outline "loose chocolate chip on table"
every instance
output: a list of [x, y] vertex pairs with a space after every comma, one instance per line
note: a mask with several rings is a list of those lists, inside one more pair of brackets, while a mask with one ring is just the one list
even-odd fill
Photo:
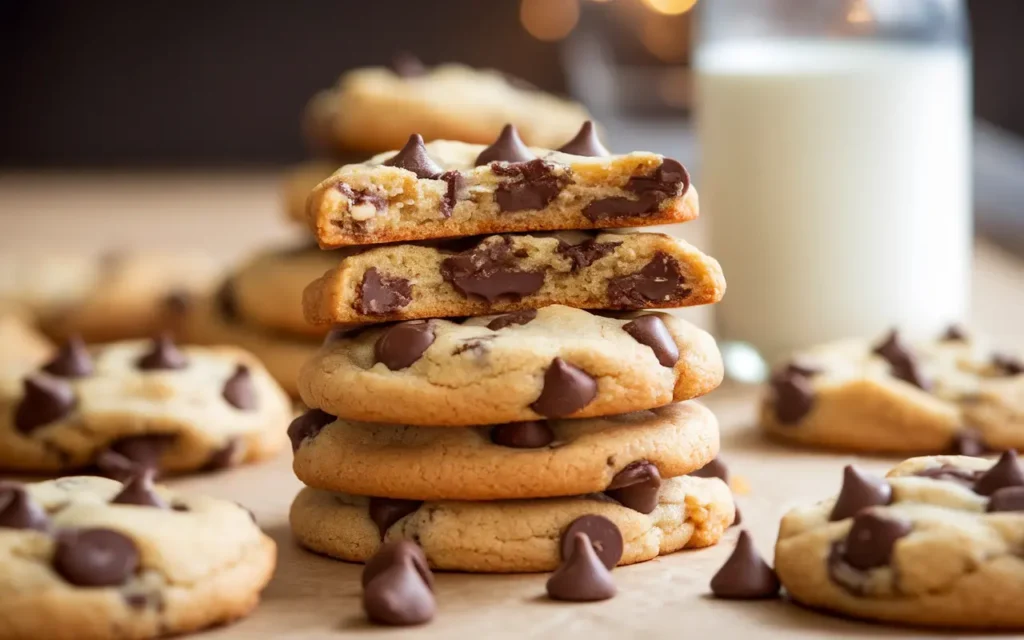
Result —
[[170, 434], [147, 434], [145, 435], [125, 437], [113, 442], [97, 455], [96, 464], [104, 475], [123, 481], [140, 472], [147, 469], [159, 470], [160, 459], [165, 451], [173, 445], [176, 438]]
[[966, 330], [960, 324], [951, 324], [943, 335], [941, 340], [949, 342], [955, 341], [960, 342], [966, 341], [968, 337]]
[[374, 346], [374, 363], [382, 363], [390, 370], [399, 370], [407, 368], [416, 362], [433, 343], [435, 339], [434, 329], [431, 323], [421, 320], [414, 320], [394, 325], [383, 332], [377, 340]]
[[170, 333], [164, 333], [155, 339], [150, 350], [136, 361], [138, 368], [142, 370], [179, 370], [187, 367], [188, 361], [186, 357], [177, 347]]
[[424, 553], [418, 545], [408, 540], [400, 540], [383, 544], [380, 548], [367, 562], [364, 567], [361, 578], [361, 585], [365, 588], [370, 581], [383, 571], [396, 563], [405, 562], [411, 563], [428, 587], [433, 590], [434, 578]]
[[572, 553], [576, 534], [581, 533], [586, 534], [596, 554], [606, 568], [611, 569], [615, 567], [621, 559], [624, 549], [624, 541], [620, 530], [613, 522], [604, 516], [596, 515], [584, 515], [573, 521], [562, 534], [560, 546], [562, 559], [566, 560]]
[[1018, 358], [1004, 354], [993, 354], [992, 359], [993, 365], [1007, 376], [1015, 376], [1024, 373], [1024, 363]]
[[567, 143], [557, 150], [561, 152], [574, 155], [592, 157], [606, 157], [611, 155], [608, 149], [600, 142], [593, 122], [588, 120], [582, 126], [578, 133]]
[[676, 343], [664, 322], [659, 316], [652, 314], [639, 317], [621, 327], [638, 342], [650, 347], [661, 365], [667, 367], [673, 367], [679, 360], [679, 350]]
[[372, 497], [369, 501], [368, 511], [370, 519], [377, 525], [381, 540], [384, 540], [387, 530], [394, 524], [404, 517], [416, 511], [422, 505], [422, 501]]
[[717, 457], [710, 462], [699, 469], [691, 472], [687, 475], [704, 478], [717, 478], [727, 483], [729, 479], [729, 473], [726, 464], [722, 461], [720, 457]]
[[391, 65], [396, 74], [404, 78], [418, 77], [426, 74], [426, 69], [423, 63], [414, 55], [405, 51], [401, 51], [394, 54]]
[[428, 156], [422, 136], [418, 134], [412, 134], [403, 149], [382, 164], [385, 166], [396, 167], [410, 171], [415, 174], [421, 179], [436, 179], [443, 173], [443, 169]]
[[964, 428], [959, 431], [953, 436], [950, 447], [950, 452], [956, 455], [973, 456], [980, 456], [986, 453], [988, 449], [984, 442], [983, 437], [978, 431], [968, 428]]
[[25, 435], [41, 427], [54, 422], [68, 415], [74, 408], [76, 404], [73, 388], [66, 381], [45, 374], [31, 374], [23, 380], [24, 396], [15, 413], [14, 423], [17, 430]]
[[513, 325], [526, 325], [537, 317], [537, 310], [532, 309], [528, 309], [499, 316], [493, 319], [488, 323], [487, 327], [495, 332]]
[[1017, 512], [1024, 511], [1024, 486], [1012, 486], [999, 489], [992, 493], [987, 508], [987, 512]]
[[845, 540], [840, 541], [840, 557], [847, 564], [855, 569], [865, 570], [890, 565], [896, 542], [910, 533], [913, 527], [909, 521], [892, 516], [885, 516], [868, 510], [859, 512], [854, 518], [852, 526]]
[[744, 530], [740, 532], [736, 545], [731, 555], [710, 581], [711, 592], [716, 598], [745, 600], [773, 598], [778, 596], [781, 584], [776, 574], [757, 551], [748, 532]]
[[568, 178], [555, 173], [554, 166], [540, 159], [508, 164], [491, 163], [491, 170], [496, 176], [509, 178], [500, 183], [493, 194], [501, 212], [511, 212], [543, 209], [556, 198], [568, 182]]
[[449, 218], [458, 201], [466, 196], [465, 180], [461, 173], [456, 170], [444, 172], [439, 178], [447, 183], [446, 190], [441, 202], [440, 214], [445, 218]]
[[305, 439], [315, 437], [326, 426], [336, 420], [336, 417], [318, 409], [312, 409], [294, 419], [288, 427], [287, 432], [292, 444], [293, 451], [297, 451]]
[[1012, 450], [1006, 450], [991, 468], [978, 478], [974, 486], [974, 491], [980, 495], [990, 496], [996, 491], [1005, 487], [1018, 486], [1024, 486], [1024, 477], [1018, 461], [1016, 452]]
[[123, 585], [135, 573], [139, 565], [139, 552], [133, 540], [118, 532], [107, 529], [97, 528], [95, 529], [71, 530], [62, 531], [57, 537], [53, 558], [53, 566], [56, 572], [73, 585], [85, 587], [105, 587]]
[[49, 527], [49, 517], [41, 505], [34, 501], [23, 486], [16, 482], [0, 482], [0, 528], [27, 529], [46, 531]]
[[244, 365], [239, 364], [229, 379], [225, 382], [222, 393], [223, 398], [230, 404], [236, 408], [245, 411], [257, 410], [258, 404], [257, 394], [250, 370]]
[[770, 386], [774, 411], [776, 418], [780, 424], [791, 425], [798, 422], [811, 411], [814, 405], [814, 390], [808, 378], [789, 368], [787, 368], [772, 376]]
[[610, 279], [607, 286], [607, 296], [610, 305], [616, 308], [631, 309], [648, 307], [651, 303], [664, 304], [681, 301], [690, 295], [692, 289], [686, 288], [677, 259], [661, 251], [655, 253], [650, 262], [639, 271], [633, 274]]
[[217, 291], [214, 297], [214, 304], [219, 314], [224, 320], [231, 321], [238, 321], [240, 316], [233, 282], [230, 278], [226, 278]]
[[604, 492], [608, 496], [628, 508], [648, 515], [657, 507], [660, 488], [662, 482], [660, 473], [655, 465], [645, 460], [630, 463], [615, 475]]
[[577, 273], [580, 269], [588, 267], [596, 261], [612, 253], [616, 247], [621, 246], [622, 242], [607, 242], [601, 243], [592, 238], [574, 245], [568, 243], [560, 239], [559, 245], [556, 251], [570, 260], [572, 264], [570, 272]]
[[230, 438], [225, 445], [213, 452], [202, 468], [203, 471], [219, 471], [234, 466], [240, 462], [244, 453], [241, 440], [237, 438]]
[[970, 470], [961, 468], [954, 465], [946, 464], [940, 466], [924, 469], [915, 473], [914, 476], [929, 478], [938, 480], [955, 482], [969, 488], [973, 488], [974, 484], [984, 472], [977, 470]]
[[432, 619], [436, 610], [436, 603], [431, 587], [424, 579], [414, 563], [410, 561], [397, 561], [382, 569], [364, 586], [363, 599], [363, 607], [369, 619], [379, 624], [395, 626], [406, 626], [426, 623]]
[[863, 472], [853, 465], [847, 465], [844, 469], [844, 476], [841, 490], [829, 517], [830, 522], [853, 517], [865, 508], [876, 506], [884, 506], [890, 504], [892, 499], [892, 488], [886, 480]]
[[520, 163], [532, 160], [536, 157], [523, 142], [515, 126], [511, 124], [506, 124], [501, 131], [496, 141], [491, 145], [482, 150], [475, 160], [474, 166], [480, 166], [496, 162]]
[[490, 433], [490, 438], [493, 443], [502, 446], [513, 448], [538, 448], [548, 446], [554, 439], [554, 433], [546, 423], [541, 421], [528, 421], [498, 425], [491, 428]]
[[609, 570], [598, 556], [589, 538], [586, 533], [576, 532], [569, 542], [571, 550], [560, 565], [547, 581], [546, 588], [549, 597], [556, 600], [576, 602], [587, 602], [605, 600], [613, 597], [617, 592]]
[[86, 377], [92, 374], [94, 370], [92, 359], [81, 337], [76, 335], [68, 338], [56, 354], [55, 358], [42, 367], [43, 371], [55, 376], [70, 378]]
[[918, 365], [917, 359], [911, 351], [902, 343], [898, 331], [893, 329], [884, 341], [874, 349], [873, 353], [879, 355], [889, 363], [892, 375], [896, 378], [914, 385], [924, 390], [928, 390], [932, 384], [925, 378]]
[[161, 509], [169, 509], [169, 504], [157, 494], [153, 486], [154, 470], [150, 469], [145, 469], [136, 474], [125, 482], [121, 491], [112, 500], [112, 504], [120, 504], [153, 507]]
[[554, 418], [565, 417], [587, 406], [597, 395], [597, 383], [592, 377], [582, 370], [566, 362], [560, 358], [555, 358], [544, 374], [544, 386], [538, 399], [530, 405], [532, 410], [541, 415]]
[[384, 315], [395, 311], [408, 305], [412, 298], [412, 288], [409, 280], [403, 278], [387, 276], [374, 267], [365, 271], [359, 287], [357, 301], [355, 305], [356, 310], [363, 315]]
[[512, 239], [508, 236], [503, 236], [498, 240], [484, 240], [474, 248], [445, 258], [441, 265], [441, 276], [459, 292], [467, 296], [476, 296], [492, 302], [504, 295], [515, 299], [534, 293], [542, 287], [545, 279], [544, 272], [527, 271], [519, 269], [520, 258], [512, 249]]

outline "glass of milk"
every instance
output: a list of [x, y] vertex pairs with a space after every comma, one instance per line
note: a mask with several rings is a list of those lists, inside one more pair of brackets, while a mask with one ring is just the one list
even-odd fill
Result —
[[[912, 334], [936, 335], [952, 322], [967, 318], [972, 229], [970, 209], [970, 73], [964, 9], [960, 0], [707, 0], [701, 3], [699, 43], [696, 50], [698, 132], [701, 151], [699, 178], [701, 205], [711, 224], [711, 253], [721, 261], [729, 287], [724, 300], [716, 309], [716, 326], [728, 360], [738, 345], [750, 345], [771, 363], [792, 350], [845, 336], [879, 336], [887, 327], [898, 326]], [[757, 370], [748, 368], [736, 377], [756, 377]]]

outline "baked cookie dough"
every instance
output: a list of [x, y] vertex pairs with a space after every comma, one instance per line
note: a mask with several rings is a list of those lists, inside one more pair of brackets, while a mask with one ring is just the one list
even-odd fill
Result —
[[77, 340], [68, 341], [46, 365], [29, 371], [5, 367], [0, 370], [0, 469], [34, 472], [67, 472], [97, 465], [104, 472], [117, 476], [142, 466], [173, 473], [222, 468], [267, 457], [281, 449], [286, 441], [284, 428], [291, 416], [290, 401], [253, 355], [232, 347], [177, 347], [167, 337], [155, 340], [122, 342], [87, 349]]
[[665, 313], [630, 313], [609, 317], [556, 304], [536, 311], [469, 318], [460, 323], [444, 320], [413, 321], [330, 336], [321, 350], [300, 371], [299, 390], [306, 405], [346, 420], [432, 426], [471, 426], [555, 418], [581, 418], [641, 411], [706, 394], [718, 386], [723, 378], [722, 359], [712, 336], [685, 321]]
[[8, 313], [0, 313], [0, 370], [6, 376], [17, 376], [35, 369], [46, 363], [54, 353], [54, 345], [25, 321], [21, 315]]
[[344, 166], [314, 188], [307, 202], [308, 223], [323, 248], [497, 233], [552, 230], [618, 228], [683, 222], [698, 217], [698, 199], [685, 168], [677, 161], [646, 151], [613, 156], [577, 148], [574, 154], [524, 146], [512, 128], [507, 128], [500, 138], [489, 147], [444, 140], [423, 144], [421, 136], [413, 135], [403, 149], [380, 154], [364, 163]]
[[921, 453], [964, 453], [976, 455], [988, 449], [1024, 448], [1024, 364], [1015, 354], [997, 351], [955, 327], [941, 338], [911, 344], [895, 333], [875, 343], [859, 340], [847, 340], [819, 347], [796, 355], [792, 361], [774, 374], [762, 410], [762, 426], [773, 437], [812, 446], [870, 452]]
[[247, 614], [257, 605], [261, 591], [269, 581], [276, 562], [276, 544], [259, 530], [246, 510], [233, 502], [179, 493], [137, 477], [125, 485], [105, 478], [78, 476], [32, 484], [0, 483], [0, 636], [6, 640], [129, 640], [181, 634], [233, 621]]
[[790, 511], [782, 520], [775, 556], [775, 569], [789, 595], [801, 604], [859, 618], [927, 626], [988, 629], [1024, 629], [1024, 612], [1018, 604], [1024, 596], [1024, 476], [1015, 455], [1007, 453], [997, 462], [959, 456], [911, 458], [892, 469], [883, 481], [848, 467], [839, 498]]
[[306, 488], [297, 495], [290, 512], [291, 529], [302, 547], [346, 561], [365, 562], [374, 555], [383, 542], [404, 539], [413, 540], [422, 548], [432, 569], [495, 573], [552, 571], [559, 565], [562, 533], [575, 521], [586, 514], [604, 516], [619, 528], [624, 542], [619, 566], [637, 563], [686, 548], [706, 547], [716, 544], [734, 518], [734, 507], [730, 490], [721, 480], [685, 476], [663, 481], [655, 509], [646, 515], [600, 495], [514, 501], [466, 502], [418, 502], [375, 499]]
[[306, 486], [351, 494], [419, 500], [487, 500], [569, 496], [604, 491], [627, 466], [642, 460], [656, 467], [661, 478], [676, 477], [700, 469], [716, 457], [719, 443], [716, 418], [708, 409], [692, 401], [618, 416], [573, 420], [552, 420], [460, 429], [403, 426], [335, 421], [319, 428], [316, 419], [330, 419], [319, 412], [296, 419], [298, 425], [290, 431], [295, 449], [294, 472]]
[[671, 308], [715, 303], [722, 298], [726, 285], [719, 263], [680, 239], [656, 233], [594, 233], [569, 231], [552, 234], [498, 235], [464, 241], [450, 241], [437, 246], [399, 245], [376, 247], [342, 258], [339, 265], [308, 285], [303, 295], [305, 318], [314, 324], [372, 323], [410, 319], [478, 315], [535, 308], [556, 304], [595, 309]]

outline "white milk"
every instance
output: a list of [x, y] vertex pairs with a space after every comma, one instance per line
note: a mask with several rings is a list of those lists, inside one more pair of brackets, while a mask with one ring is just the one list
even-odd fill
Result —
[[716, 323], [721, 339], [751, 342], [770, 361], [793, 349], [840, 337], [878, 334], [897, 324], [913, 333], [934, 334], [967, 316], [971, 238], [969, 168], [969, 63], [960, 49], [862, 43], [795, 42], [735, 43], [712, 43], [698, 52], [698, 116], [702, 160], [697, 187], [713, 233], [711, 253], [721, 261], [729, 288], [716, 312]]

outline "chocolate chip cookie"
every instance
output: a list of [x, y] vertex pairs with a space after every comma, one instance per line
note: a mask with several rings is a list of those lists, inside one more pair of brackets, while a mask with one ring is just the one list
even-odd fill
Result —
[[116, 477], [140, 467], [175, 473], [221, 468], [267, 457], [286, 444], [284, 428], [291, 416], [290, 401], [261, 365], [250, 353], [229, 347], [178, 347], [166, 335], [156, 340], [121, 342], [88, 349], [78, 338], [67, 341], [48, 362], [30, 370], [14, 367], [0, 367], [0, 469], [39, 472], [65, 472], [93, 467]]
[[848, 466], [838, 498], [791, 511], [782, 519], [775, 557], [775, 568], [790, 597], [803, 604], [859, 618], [927, 626], [990, 629], [1024, 629], [1024, 613], [1018, 605], [1024, 594], [1024, 561], [1019, 553], [1024, 542], [1024, 475], [1014, 453], [1006, 453], [995, 463], [978, 458], [943, 456], [910, 459], [893, 468], [884, 479]]
[[798, 354], [772, 376], [762, 412], [762, 425], [773, 437], [814, 446], [861, 451], [917, 453], [961, 453], [976, 455], [987, 449], [999, 450], [1024, 447], [1024, 362], [1011, 352], [998, 350], [954, 327], [942, 337], [925, 342], [911, 342], [895, 332], [878, 341], [849, 340], [823, 346]]
[[367, 323], [424, 318], [476, 315], [533, 309], [552, 304], [594, 309], [637, 309], [692, 306], [717, 302], [723, 296], [726, 286], [719, 263], [680, 239], [653, 233], [595, 233], [566, 231], [553, 234], [498, 235], [426, 246], [402, 244], [376, 247], [342, 258], [339, 265], [310, 284], [302, 297], [306, 319], [314, 324]]
[[723, 376], [721, 357], [711, 335], [676, 317], [662, 313], [629, 313], [610, 318], [583, 310], [554, 305], [539, 310], [470, 318], [460, 323], [447, 320], [412, 321], [333, 335], [300, 372], [299, 390], [306, 405], [346, 420], [433, 426], [485, 425], [555, 418], [595, 417], [645, 410], [702, 395], [717, 387]]
[[599, 516], [620, 531], [621, 553], [610, 566], [633, 564], [686, 548], [706, 547], [715, 544], [734, 519], [734, 506], [729, 488], [719, 479], [684, 476], [662, 481], [653, 507], [644, 514], [606, 494], [530, 500], [473, 502], [425, 502], [371, 498], [304, 488], [293, 503], [290, 516], [291, 527], [299, 543], [311, 550], [347, 561], [366, 562], [384, 542], [402, 539], [414, 540], [423, 550], [431, 567], [438, 569], [497, 573], [550, 571], [559, 566], [564, 534], [570, 527], [587, 527], [581, 518]]
[[104, 478], [80, 476], [26, 485], [0, 481], [0, 636], [6, 640], [57, 640], [144, 639], [190, 632], [235, 620], [249, 613], [258, 603], [261, 590], [269, 581], [276, 562], [276, 544], [259, 530], [246, 510], [233, 502], [185, 494], [151, 484], [147, 476], [132, 477], [126, 484]]

